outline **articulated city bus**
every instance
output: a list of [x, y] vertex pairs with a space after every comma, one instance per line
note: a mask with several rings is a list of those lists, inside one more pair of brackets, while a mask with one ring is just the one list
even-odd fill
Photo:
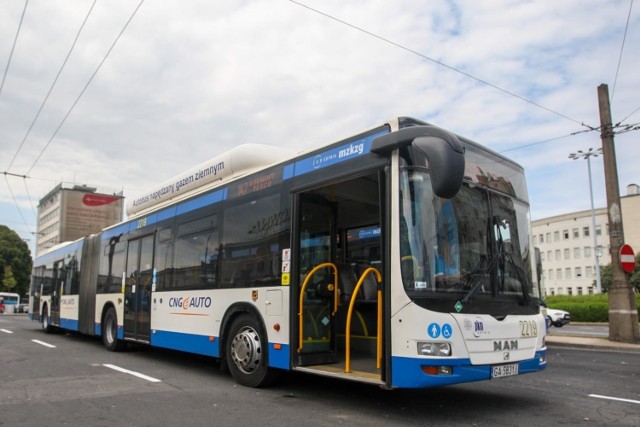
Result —
[[418, 388], [485, 380], [540, 371], [546, 367], [545, 320], [540, 314], [539, 293], [531, 278], [535, 260], [530, 240], [529, 208], [523, 168], [513, 162], [469, 140], [432, 125], [411, 118], [398, 118], [349, 138], [297, 155], [269, 146], [241, 145], [165, 182], [127, 204], [128, 220], [79, 240], [54, 247], [35, 259], [30, 297], [30, 314], [46, 332], [58, 328], [101, 337], [108, 350], [117, 351], [136, 343], [211, 356], [226, 364], [237, 383], [255, 387], [269, 384], [285, 369], [375, 384], [385, 388]]

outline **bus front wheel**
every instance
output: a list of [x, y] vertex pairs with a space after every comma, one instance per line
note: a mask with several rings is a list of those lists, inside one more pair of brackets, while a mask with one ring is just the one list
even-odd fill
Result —
[[226, 343], [226, 358], [229, 369], [233, 377], [239, 384], [250, 387], [257, 387], [266, 386], [272, 383], [277, 377], [277, 371], [272, 368], [270, 369], [267, 363], [267, 346], [266, 337], [259, 324], [254, 317], [248, 314], [243, 314], [235, 319], [232, 323]]
[[117, 316], [114, 308], [110, 307], [105, 314], [102, 326], [102, 338], [104, 346], [110, 351], [123, 351], [126, 345], [123, 341], [118, 340], [117, 333], [118, 329], [117, 320]]

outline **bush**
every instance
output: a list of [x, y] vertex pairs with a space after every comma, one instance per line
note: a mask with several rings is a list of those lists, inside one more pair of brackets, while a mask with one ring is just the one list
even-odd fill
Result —
[[[598, 294], [596, 295], [568, 296], [550, 296], [546, 297], [546, 303], [548, 307], [568, 311], [571, 315], [572, 321], [581, 322], [608, 322], [608, 294]], [[640, 307], [640, 294], [636, 294], [636, 307]]]

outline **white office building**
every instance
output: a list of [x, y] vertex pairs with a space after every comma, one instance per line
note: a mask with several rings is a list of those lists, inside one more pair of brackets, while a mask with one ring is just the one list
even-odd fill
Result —
[[[611, 256], [609, 250], [608, 219], [606, 208], [595, 208], [595, 231], [593, 227], [591, 210], [570, 213], [532, 221], [533, 244], [540, 250], [542, 265], [542, 288], [545, 295], [579, 295], [596, 293], [596, 256], [598, 256], [600, 266], [611, 264]], [[637, 253], [640, 252], [640, 187], [634, 183], [627, 187], [627, 195], [621, 197], [621, 206], [625, 243], [631, 245]], [[594, 234], [597, 241], [597, 248], [594, 244]]]

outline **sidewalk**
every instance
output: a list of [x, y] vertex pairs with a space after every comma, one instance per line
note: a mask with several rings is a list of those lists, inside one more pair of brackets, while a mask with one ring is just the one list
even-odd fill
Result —
[[636, 343], [626, 343], [611, 341], [606, 338], [585, 337], [579, 336], [555, 335], [547, 335], [546, 340], [547, 346], [552, 348], [557, 346], [560, 347], [577, 347], [603, 350], [632, 352], [636, 352], [640, 353], [640, 342]]

